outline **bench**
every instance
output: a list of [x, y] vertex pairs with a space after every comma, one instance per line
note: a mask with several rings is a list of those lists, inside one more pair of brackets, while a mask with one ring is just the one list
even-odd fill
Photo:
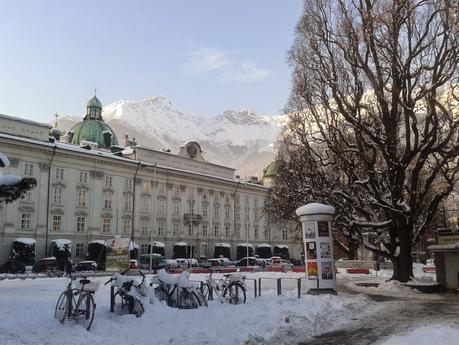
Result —
[[347, 273], [352, 274], [368, 274], [370, 273], [368, 268], [347, 268], [346, 271]]

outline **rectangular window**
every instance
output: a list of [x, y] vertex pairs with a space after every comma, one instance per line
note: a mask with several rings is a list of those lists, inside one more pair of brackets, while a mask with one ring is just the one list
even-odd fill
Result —
[[141, 231], [142, 235], [147, 235], [149, 233], [148, 228], [148, 221], [144, 220], [142, 220], [141, 223]]
[[202, 227], [202, 235], [203, 237], [207, 237], [208, 235], [208, 228], [207, 224], [203, 224]]
[[110, 233], [111, 229], [111, 219], [109, 218], [103, 218], [103, 222], [102, 231], [104, 233]]
[[131, 195], [125, 195], [124, 198], [124, 210], [127, 211], [131, 211], [132, 205], [132, 200]]
[[178, 236], [179, 234], [179, 224], [177, 223], [173, 223], [173, 234], [174, 236]]
[[214, 225], [213, 230], [213, 235], [214, 237], [218, 237], [219, 235], [219, 225]]
[[208, 207], [207, 203], [202, 203], [202, 216], [205, 218], [209, 217], [208, 216]]
[[225, 221], [230, 221], [230, 215], [231, 209], [229, 205], [226, 205], [225, 208]]
[[60, 232], [61, 230], [61, 223], [62, 219], [61, 215], [53, 215], [52, 228], [54, 233], [55, 232]]
[[192, 201], [190, 202], [189, 203], [189, 212], [190, 214], [194, 214], [194, 202]]
[[227, 225], [225, 227], [225, 235], [228, 239], [230, 236], [230, 227], [231, 226]]
[[33, 191], [27, 191], [24, 197], [24, 201], [29, 203], [33, 202]]
[[241, 225], [239, 224], [237, 224], [236, 227], [235, 235], [237, 239], [240, 239], [241, 237]]
[[254, 209], [254, 221], [257, 222], [259, 221], [259, 213], [258, 209]]
[[145, 244], [141, 244], [140, 249], [140, 253], [143, 254], [148, 254], [148, 249], [149, 245], [144, 243]]
[[166, 185], [164, 184], [159, 184], [159, 191], [160, 195], [164, 195], [166, 190]]
[[214, 206], [214, 218], [217, 219], [219, 218], [219, 204], [215, 203], [214, 202], [213, 208]]
[[257, 225], [255, 225], [254, 228], [254, 239], [258, 239], [259, 235], [259, 229]]
[[158, 235], [164, 235], [165, 229], [165, 223], [163, 222], [158, 222]]
[[149, 210], [149, 200], [150, 200], [148, 196], [144, 196], [143, 199], [143, 206], [142, 211], [144, 212], [148, 212]]
[[179, 200], [175, 200], [174, 203], [174, 215], [177, 216], [180, 214], [180, 202]]
[[192, 224], [189, 224], [188, 227], [188, 235], [191, 236], [192, 236], [193, 232], [193, 228]]
[[84, 244], [82, 243], [76, 243], [75, 252], [75, 256], [78, 257], [83, 257], [84, 255]]
[[174, 197], [179, 198], [180, 196], [180, 186], [174, 186]]
[[24, 176], [33, 176], [34, 170], [34, 165], [31, 163], [25, 163], [24, 168]]
[[125, 189], [128, 191], [132, 190], [133, 184], [133, 180], [130, 178], [126, 178], [125, 181]]
[[288, 238], [288, 230], [282, 230], [282, 238], [283, 240], [287, 240]]
[[112, 209], [112, 194], [111, 192], [107, 192], [105, 193], [104, 202], [104, 208], [107, 209]]
[[238, 205], [235, 209], [235, 218], [238, 222], [240, 219], [240, 208]]
[[31, 228], [31, 222], [32, 214], [30, 213], [22, 213], [21, 216], [21, 229], [24, 230], [30, 230]]
[[53, 197], [53, 203], [59, 205], [63, 204], [62, 203], [63, 189], [61, 186], [56, 186], [55, 188], [54, 186]]
[[79, 176], [79, 181], [80, 183], [87, 184], [88, 182], [88, 172], [84, 171], [80, 171]]
[[77, 202], [78, 207], [86, 207], [86, 190], [84, 189], [80, 189], [78, 192], [78, 204]]
[[165, 213], [165, 200], [162, 198], [161, 198], [157, 201], [159, 202], [158, 209], [158, 213], [164, 215]]
[[55, 170], [55, 179], [58, 180], [63, 180], [64, 178], [64, 169], [62, 168], [58, 168], [58, 166]]
[[76, 231], [79, 232], [84, 232], [86, 228], [86, 217], [77, 217]]
[[112, 187], [112, 181], [113, 183], [112, 178], [113, 180], [112, 176], [110, 176], [106, 175], [105, 178], [105, 186], [110, 187]]
[[124, 222], [123, 227], [123, 231], [126, 235], [127, 234], [131, 233], [132, 229], [131, 223], [131, 219], [125, 219]]

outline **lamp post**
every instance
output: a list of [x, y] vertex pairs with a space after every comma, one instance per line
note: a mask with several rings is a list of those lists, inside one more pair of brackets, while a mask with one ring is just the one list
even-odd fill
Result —
[[47, 195], [46, 216], [46, 220], [45, 241], [45, 256], [48, 255], [48, 244], [49, 224], [49, 218], [50, 198], [50, 189], [51, 171], [51, 167], [57, 147], [58, 146], [54, 146], [48, 168]]
[[134, 238], [135, 218], [135, 210], [136, 190], [136, 182], [137, 176], [140, 166], [141, 168], [141, 163], [140, 160], [137, 164], [137, 165], [133, 180], [133, 196], [132, 211], [131, 234], [131, 240], [133, 244], [133, 245], [135, 249], [134, 242]]
[[[240, 180], [239, 180], [235, 189], [233, 196], [233, 225], [234, 229], [233, 230], [235, 235], [236, 231], [236, 194], [240, 185]], [[237, 251], [237, 246], [236, 248], [236, 253]], [[236, 254], [237, 256], [237, 253]]]
[[157, 169], [156, 162], [153, 167], [154, 171], [153, 178], [153, 204], [152, 206], [153, 216], [152, 220], [153, 224], [150, 228], [150, 252], [149, 269], [150, 275], [152, 272], [152, 265], [153, 245], [153, 232], [155, 224], [156, 218], [156, 212], [155, 208], [156, 202], [156, 173]]

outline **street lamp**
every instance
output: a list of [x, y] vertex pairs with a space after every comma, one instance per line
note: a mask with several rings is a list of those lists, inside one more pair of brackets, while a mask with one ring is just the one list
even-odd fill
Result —
[[155, 225], [156, 217], [156, 212], [155, 208], [156, 202], [156, 175], [157, 167], [156, 162], [153, 167], [154, 171], [153, 178], [153, 203], [152, 208], [153, 214], [153, 218], [152, 220], [153, 224], [150, 228], [150, 252], [149, 269], [150, 275], [152, 272], [153, 242], [153, 230]]

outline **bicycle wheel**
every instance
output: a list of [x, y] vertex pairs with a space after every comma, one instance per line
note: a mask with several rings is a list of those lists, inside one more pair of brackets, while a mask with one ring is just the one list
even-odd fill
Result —
[[62, 323], [63, 323], [68, 314], [68, 295], [66, 291], [65, 291], [60, 294], [60, 295], [56, 304], [55, 309], [54, 317], [60, 321]]
[[223, 292], [223, 296], [229, 303], [234, 304], [241, 304], [246, 303], [246, 293], [245, 289], [240, 283], [236, 282], [235, 283], [231, 283], [227, 286]]
[[133, 300], [133, 305], [132, 310], [130, 313], [135, 315], [137, 317], [141, 317], [141, 316], [144, 312], [144, 308], [142, 303], [139, 299], [135, 298]]
[[195, 299], [196, 297], [199, 303], [199, 306], [203, 306], [208, 307], [207, 300], [203, 295], [199, 289], [197, 289], [192, 291], [192, 294], [195, 295]]
[[202, 293], [203, 297], [207, 300], [209, 300], [213, 299], [212, 293], [210, 292], [213, 292], [212, 289], [211, 285], [208, 283], [204, 283], [202, 286]]
[[92, 324], [94, 317], [96, 305], [95, 305], [93, 297], [91, 294], [86, 294], [81, 295], [78, 300], [77, 305], [75, 309], [75, 313], [77, 316], [78, 322], [87, 330], [89, 330]]
[[181, 309], [195, 309], [199, 307], [200, 305], [199, 299], [196, 294], [193, 294], [194, 291], [191, 291], [185, 288], [181, 288], [178, 297], [178, 308]]

